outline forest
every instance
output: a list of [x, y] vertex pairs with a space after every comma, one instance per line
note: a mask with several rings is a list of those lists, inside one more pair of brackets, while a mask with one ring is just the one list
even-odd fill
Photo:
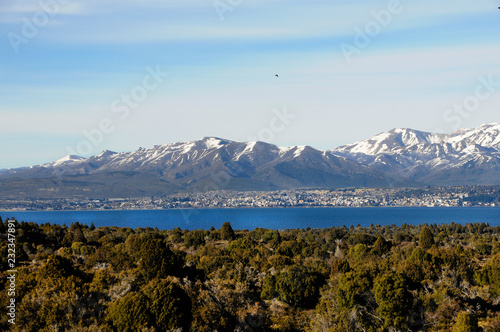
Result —
[[[1, 331], [247, 331], [374, 331], [500, 331], [500, 227], [492, 227], [487, 224], [440, 224], [342, 227], [275, 230], [257, 228], [253, 230], [234, 230], [227, 221], [218, 229], [202, 230], [102, 227], [74, 222], [70, 226], [16, 221], [12, 219], [0, 220], [1, 252], [0, 302], [3, 309], [0, 324]], [[5, 309], [9, 303], [8, 228], [15, 224], [16, 237], [15, 324], [9, 323]]]

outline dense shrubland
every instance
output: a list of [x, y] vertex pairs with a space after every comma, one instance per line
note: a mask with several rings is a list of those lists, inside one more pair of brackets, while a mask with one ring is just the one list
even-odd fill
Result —
[[[74, 223], [69, 227], [50, 224], [39, 225], [23, 222], [17, 224], [17, 324], [11, 327], [5, 314], [0, 319], [0, 329], [18, 331], [458, 331], [500, 331], [500, 227], [491, 227], [485, 224], [447, 225], [345, 227], [324, 229], [280, 230], [261, 229], [236, 231], [226, 222], [221, 229], [201, 230], [161, 230], [146, 228], [95, 227]], [[2, 240], [2, 271], [0, 301], [3, 308], [7, 305], [6, 278], [7, 241]], [[7, 221], [0, 223], [0, 233], [5, 240]]]

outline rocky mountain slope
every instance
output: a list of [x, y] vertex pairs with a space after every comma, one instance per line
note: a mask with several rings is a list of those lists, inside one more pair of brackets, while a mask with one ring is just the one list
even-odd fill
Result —
[[409, 129], [394, 129], [356, 143], [336, 148], [330, 151], [335, 155], [344, 157], [385, 173], [397, 179], [406, 178], [425, 184], [436, 185], [496, 184], [500, 184], [500, 123], [482, 125], [478, 128], [461, 130], [450, 134], [435, 134]]
[[303, 188], [376, 187], [442, 185], [500, 184], [500, 123], [482, 125], [478, 128], [462, 130], [451, 134], [437, 134], [409, 129], [394, 129], [350, 145], [343, 146], [327, 151], [321, 151], [308, 146], [281, 147], [263, 142], [237, 142], [214, 137], [208, 137], [195, 141], [158, 145], [149, 149], [141, 148], [135, 151], [117, 153], [108, 150], [89, 158], [69, 156], [48, 164], [0, 171], [0, 197], [125, 197], [158, 196], [179, 192], [202, 192], [216, 190], [269, 190]]
[[67, 195], [72, 192], [78, 195], [89, 195], [109, 197], [128, 197], [162, 195], [175, 192], [194, 191], [201, 192], [213, 190], [267, 190], [323, 187], [332, 188], [352, 186], [367, 187], [382, 187], [399, 184], [379, 172], [342, 157], [307, 146], [281, 147], [262, 142], [238, 142], [211, 137], [207, 137], [197, 141], [176, 143], [156, 146], [150, 149], [141, 148], [137, 151], [122, 153], [107, 151], [86, 159], [76, 156], [69, 156], [52, 163], [20, 169], [13, 169], [0, 172], [0, 192], [9, 186], [22, 195], [47, 196], [57, 197]]

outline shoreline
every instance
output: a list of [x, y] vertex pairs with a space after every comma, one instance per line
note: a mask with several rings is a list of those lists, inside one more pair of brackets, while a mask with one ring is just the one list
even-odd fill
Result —
[[6, 210], [0, 209], [0, 213], [20, 212], [27, 213], [32, 212], [36, 213], [45, 212], [95, 212], [118, 211], [156, 211], [173, 210], [171, 211], [180, 210], [214, 210], [219, 209], [224, 210], [228, 210], [232, 209], [236, 210], [241, 209], [291, 209], [362, 209], [366, 208], [369, 209], [406, 208], [421, 208], [425, 209], [440, 208], [448, 208], [452, 209], [456, 208], [463, 209], [486, 208], [493, 208], [491, 209], [499, 208], [500, 206], [269, 206], [267, 207], [192, 207], [170, 208], [161, 208], [153, 209], [149, 208], [139, 209], [73, 209], [56, 210], [54, 209], [34, 210]]

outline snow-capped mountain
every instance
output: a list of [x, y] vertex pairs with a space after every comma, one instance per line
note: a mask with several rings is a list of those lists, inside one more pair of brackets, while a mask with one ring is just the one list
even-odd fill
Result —
[[398, 184], [382, 174], [345, 158], [307, 146], [282, 147], [262, 142], [238, 142], [212, 137], [208, 137], [196, 141], [159, 145], [149, 149], [141, 148], [135, 151], [118, 153], [107, 151], [86, 159], [75, 156], [69, 156], [52, 163], [21, 169], [14, 169], [0, 172], [0, 179], [19, 185], [26, 194], [37, 195], [44, 194], [63, 195], [72, 190], [82, 195], [87, 194], [115, 197], [122, 196], [155, 196], [173, 192], [221, 190], [268, 190], [313, 187], [326, 187], [330, 188], [351, 186], [380, 187]]
[[178, 192], [222, 190], [270, 190], [300, 188], [375, 187], [402, 186], [500, 184], [500, 123], [483, 125], [477, 128], [461, 130], [450, 134], [438, 134], [408, 129], [394, 129], [350, 145], [342, 146], [329, 151], [321, 151], [308, 146], [281, 147], [263, 142], [239, 142], [213, 137], [208, 137], [195, 141], [158, 145], [150, 149], [143, 148], [130, 152], [105, 151], [89, 158], [69, 156], [48, 164], [0, 171], [0, 197], [18, 197], [22, 196], [41, 197], [124, 197], [157, 196]]
[[450, 134], [440, 134], [430, 133], [409, 129], [394, 129], [350, 145], [342, 146], [330, 151], [335, 155], [344, 157], [375, 169], [390, 174], [396, 179], [406, 178], [427, 184], [451, 185], [470, 184], [500, 184], [500, 123], [485, 124], [477, 128], [461, 130]]

